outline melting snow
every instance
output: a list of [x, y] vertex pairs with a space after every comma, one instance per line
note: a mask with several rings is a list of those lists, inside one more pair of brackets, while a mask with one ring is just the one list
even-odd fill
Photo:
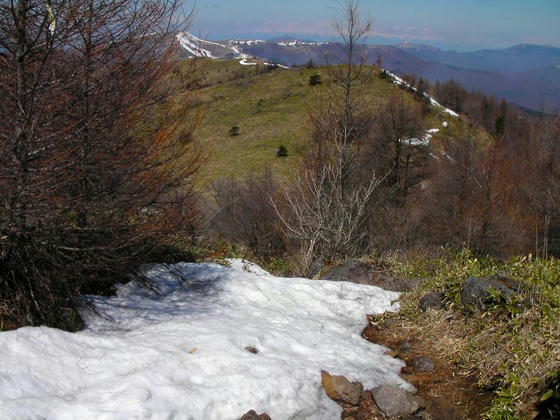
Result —
[[440, 130], [436, 128], [432, 129], [430, 129], [426, 131], [426, 132], [422, 138], [418, 138], [400, 139], [399, 140], [400, 143], [411, 146], [428, 146], [434, 134], [438, 133]]
[[253, 66], [257, 65], [257, 63], [251, 62], [246, 61], [246, 58], [244, 57], [238, 62], [242, 65], [247, 66]]
[[[0, 334], [0, 418], [99, 419], [149, 418], [156, 419], [237, 419], [250, 409], [268, 413], [274, 419], [334, 419], [340, 416], [341, 408], [326, 396], [321, 386], [321, 369], [362, 382], [367, 389], [385, 383], [413, 389], [397, 375], [404, 362], [384, 355], [384, 348], [365, 341], [360, 335], [368, 314], [397, 309], [397, 294], [374, 287], [348, 283], [274, 277], [256, 265], [239, 260], [231, 260], [231, 268], [209, 263], [152, 266], [148, 272], [158, 288], [158, 293], [144, 289], [133, 283], [120, 286], [115, 297], [89, 297], [100, 313], [84, 312], [87, 327], [84, 331], [73, 334], [45, 327], [25, 328]], [[259, 354], [253, 354], [245, 350], [246, 345], [258, 348]]]
[[[436, 107], [441, 109], [443, 112], [448, 114], [454, 117], [459, 117], [459, 114], [452, 110], [443, 106], [432, 97], [424, 92], [424, 96], [429, 99], [431, 104]], [[415, 91], [417, 91], [416, 87], [412, 87], [406, 82], [395, 74], [386, 70], [387, 75], [388, 73], [393, 79], [393, 83], [400, 86], [403, 85], [407, 87], [411, 88]]]

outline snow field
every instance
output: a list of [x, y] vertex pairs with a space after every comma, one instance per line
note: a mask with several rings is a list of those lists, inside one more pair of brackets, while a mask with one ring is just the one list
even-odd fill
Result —
[[[274, 419], [334, 419], [340, 416], [341, 408], [326, 396], [321, 385], [321, 369], [363, 383], [366, 389], [385, 383], [413, 389], [398, 376], [402, 361], [384, 355], [384, 348], [366, 341], [359, 335], [366, 323], [366, 314], [397, 309], [398, 294], [370, 286], [316, 280], [277, 278], [256, 266], [239, 260], [230, 260], [231, 268], [213, 264], [183, 264], [151, 266], [148, 273], [158, 287], [159, 293], [142, 288], [134, 283], [121, 285], [115, 297], [89, 297], [99, 313], [84, 312], [87, 329], [74, 334], [44, 327], [26, 328], [0, 334], [0, 419], [121, 419], [140, 418], [163, 419], [237, 419], [250, 409], [268, 413]], [[258, 355], [247, 352], [246, 345], [258, 348]]]

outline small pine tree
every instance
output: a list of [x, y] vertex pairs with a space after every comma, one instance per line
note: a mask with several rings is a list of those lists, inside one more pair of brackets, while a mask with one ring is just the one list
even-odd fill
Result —
[[239, 127], [237, 126], [232, 126], [228, 132], [228, 133], [231, 137], [238, 136], [240, 133]]
[[319, 74], [315, 73], [309, 77], [309, 84], [312, 86], [314, 86], [322, 83], [321, 77]]
[[280, 145], [278, 150], [276, 154], [277, 157], [287, 157], [288, 155], [288, 153], [287, 148], [282, 145]]

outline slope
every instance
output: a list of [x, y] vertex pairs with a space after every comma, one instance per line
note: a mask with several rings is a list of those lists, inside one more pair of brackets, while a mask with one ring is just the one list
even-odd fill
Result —
[[[242, 66], [236, 61], [221, 61], [198, 59], [203, 68], [198, 79], [193, 82], [196, 87], [197, 103], [196, 110], [204, 113], [195, 137], [207, 158], [200, 175], [200, 185], [202, 189], [213, 181], [222, 178], [238, 177], [250, 173], [261, 173], [267, 168], [281, 178], [289, 177], [295, 173], [308, 149], [309, 120], [308, 111], [319, 106], [328, 89], [328, 75], [325, 68], [285, 70], [262, 65], [252, 67]], [[452, 138], [465, 129], [467, 122], [465, 117], [455, 118], [439, 106], [431, 106], [424, 119], [423, 130], [436, 129], [440, 132], [432, 132], [432, 142], [435, 148], [444, 140]], [[372, 67], [371, 77], [363, 91], [359, 93], [360, 99], [374, 105], [385, 100], [393, 93], [401, 91], [399, 79], [392, 80], [379, 77], [379, 70]], [[309, 85], [309, 77], [314, 74], [319, 74], [324, 83], [314, 86]], [[288, 157], [279, 158], [276, 154], [281, 145], [288, 149]], [[407, 102], [416, 100], [414, 94], [403, 90]], [[234, 135], [233, 127], [238, 127], [238, 135]]]

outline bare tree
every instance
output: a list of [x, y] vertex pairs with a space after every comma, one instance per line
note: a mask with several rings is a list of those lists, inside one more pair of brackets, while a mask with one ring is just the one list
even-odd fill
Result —
[[362, 80], [366, 66], [366, 44], [367, 38], [372, 28], [373, 22], [370, 17], [363, 18], [360, 9], [358, 0], [346, 0], [343, 5], [343, 16], [342, 20], [334, 22], [334, 26], [337, 33], [341, 39], [339, 45], [344, 57], [344, 65], [340, 67], [331, 67], [330, 75], [334, 79], [335, 83], [343, 89], [344, 107], [342, 126], [340, 132], [341, 140], [344, 144], [348, 142], [354, 137], [354, 130], [353, 117], [355, 105], [354, 91], [356, 83]]
[[363, 19], [358, 0], [346, 0], [342, 5], [342, 18], [333, 22], [334, 29], [340, 38], [339, 46], [339, 54], [336, 59], [344, 64], [338, 65], [328, 65], [327, 70], [330, 81], [329, 85], [330, 89], [322, 100], [323, 106], [319, 106], [316, 111], [311, 113], [312, 124], [314, 128], [313, 139], [318, 148], [316, 159], [320, 162], [323, 158], [322, 154], [328, 146], [328, 142], [334, 141], [346, 146], [340, 150], [345, 160], [345, 165], [343, 169], [343, 183], [350, 173], [350, 162], [352, 158], [352, 143], [356, 142], [364, 133], [364, 127], [368, 126], [364, 119], [364, 114], [356, 95], [370, 79], [371, 74], [370, 67], [366, 65], [367, 51], [366, 41], [374, 22], [369, 16]]
[[400, 90], [392, 93], [388, 99], [379, 104], [375, 112], [375, 121], [371, 128], [373, 132], [364, 147], [365, 163], [380, 160], [377, 164], [390, 174], [387, 179], [391, 186], [397, 193], [397, 201], [404, 202], [409, 189], [425, 178], [418, 168], [426, 165], [427, 146], [421, 142], [423, 137], [421, 111], [419, 105]]
[[366, 220], [368, 207], [373, 192], [380, 183], [373, 170], [367, 175], [355, 171], [360, 140], [369, 123], [361, 118], [367, 113], [360, 111], [356, 93], [357, 87], [367, 80], [365, 68], [365, 40], [372, 27], [371, 19], [362, 19], [357, 1], [349, 0], [343, 4], [344, 19], [334, 25], [341, 38], [340, 48], [344, 56], [343, 65], [328, 67], [331, 88], [322, 104], [310, 113], [313, 128], [312, 139], [317, 148], [308, 159], [306, 165], [291, 187], [283, 189], [284, 203], [274, 202], [285, 235], [299, 243], [302, 271], [307, 275], [311, 275], [314, 264], [338, 258], [356, 255], [362, 249], [365, 242], [364, 224]]
[[[191, 155], [190, 131], [170, 120], [176, 111], [184, 113], [191, 103], [190, 94], [170, 100], [170, 92], [161, 81], [171, 65], [174, 52], [174, 32], [183, 27], [185, 21], [180, 14], [180, 0], [138, 0], [46, 0], [0, 0], [0, 107], [3, 123], [0, 129], [0, 267], [0, 300], [12, 308], [20, 323], [72, 326], [59, 309], [64, 308], [75, 314], [76, 297], [96, 284], [107, 288], [118, 278], [134, 272], [138, 264], [166, 230], [176, 227], [192, 216], [192, 178], [197, 166], [196, 154]], [[169, 109], [169, 117], [161, 117], [161, 109]]]
[[381, 181], [373, 173], [364, 184], [355, 186], [349, 191], [343, 192], [343, 172], [342, 161], [338, 159], [321, 166], [315, 170], [307, 170], [298, 177], [291, 187], [283, 190], [284, 201], [281, 205], [276, 201], [272, 202], [279, 216], [284, 234], [298, 243], [300, 247], [301, 264], [300, 268], [307, 277], [313, 275], [313, 268], [315, 264], [334, 260], [339, 258], [356, 256], [363, 248], [367, 234], [365, 228], [369, 202], [375, 189]]

